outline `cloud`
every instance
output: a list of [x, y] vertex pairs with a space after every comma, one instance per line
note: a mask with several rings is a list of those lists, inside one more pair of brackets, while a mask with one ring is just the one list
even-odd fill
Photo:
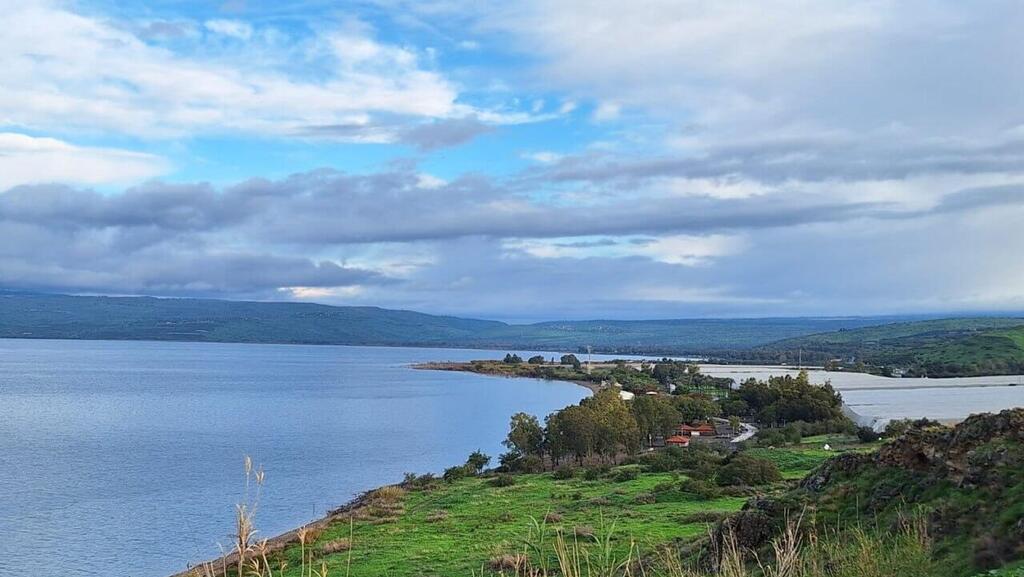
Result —
[[204, 24], [205, 28], [214, 33], [242, 40], [246, 40], [250, 39], [253, 33], [253, 29], [251, 25], [243, 21], [223, 19], [207, 20]]
[[90, 185], [113, 184], [125, 184], [154, 177], [169, 171], [168, 161], [156, 156], [124, 150], [106, 148], [77, 146], [55, 138], [37, 137], [11, 132], [0, 132], [0, 190], [23, 184], [34, 184], [48, 182], [67, 182]]
[[467, 142], [480, 135], [492, 131], [492, 127], [481, 122], [475, 118], [464, 118], [460, 119], [443, 120], [412, 126], [404, 130], [399, 137], [401, 141], [411, 144], [422, 151], [429, 151], [458, 145]]
[[[473, 110], [456, 102], [458, 91], [442, 74], [423, 67], [417, 52], [377, 41], [367, 26], [325, 26], [318, 36], [265, 46], [256, 44], [257, 35], [242, 52], [226, 52], [217, 45], [202, 44], [203, 38], [188, 39], [191, 50], [153, 46], [131, 31], [131, 26], [79, 14], [49, 2], [33, 1], [10, 6], [5, 13], [5, 34], [0, 37], [0, 69], [5, 70], [0, 93], [0, 123], [38, 130], [75, 130], [146, 137], [176, 137], [188, 135], [236, 133], [293, 137], [302, 127], [365, 123], [373, 115], [414, 120], [460, 118]], [[205, 23], [208, 30], [241, 38], [250, 36], [247, 25], [238, 21], [215, 20]]]

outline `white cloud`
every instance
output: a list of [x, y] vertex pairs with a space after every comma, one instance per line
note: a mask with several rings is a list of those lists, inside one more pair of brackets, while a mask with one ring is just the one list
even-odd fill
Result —
[[503, 246], [507, 252], [527, 254], [532, 257], [541, 259], [564, 258], [578, 259], [644, 257], [657, 262], [687, 266], [699, 266], [709, 264], [717, 258], [741, 253], [748, 245], [743, 238], [735, 235], [713, 234], [709, 235], [670, 235], [655, 237], [581, 237], [550, 239], [518, 239], [505, 241]]
[[37, 137], [11, 132], [0, 132], [0, 192], [17, 185], [50, 182], [73, 183], [91, 185], [130, 183], [164, 174], [169, 168], [168, 163], [162, 158], [147, 154], [116, 149], [77, 146], [58, 139]]
[[223, 19], [207, 20], [204, 25], [208, 30], [217, 34], [231, 37], [242, 40], [246, 40], [250, 39], [253, 33], [253, 29], [251, 25], [243, 21]]
[[[266, 51], [253, 46], [240, 53], [218, 54], [215, 46], [195, 45], [196, 57], [151, 45], [129, 31], [132, 27], [77, 14], [57, 5], [38, 1], [8, 6], [5, 10], [5, 32], [0, 38], [0, 125], [27, 127], [36, 130], [82, 130], [150, 137], [235, 132], [290, 136], [309, 126], [357, 125], [373, 114], [423, 119], [463, 116], [472, 111], [456, 103], [457, 91], [440, 73], [421, 68], [416, 52], [378, 42], [366, 26], [325, 26], [322, 35], [305, 42]], [[247, 28], [231, 21], [210, 21], [208, 29], [244, 38]], [[315, 58], [320, 72], [314, 80], [295, 75], [297, 66], [312, 65]]]
[[602, 122], [614, 120], [620, 116], [621, 112], [621, 105], [615, 102], [604, 101], [598, 104], [598, 105], [593, 112], [592, 117], [595, 121]]
[[552, 164], [562, 159], [564, 155], [549, 151], [535, 151], [533, 152], [526, 152], [521, 155], [523, 158], [543, 164]]

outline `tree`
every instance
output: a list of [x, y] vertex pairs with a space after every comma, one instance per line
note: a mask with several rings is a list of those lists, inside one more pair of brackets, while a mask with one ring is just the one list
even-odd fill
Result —
[[675, 397], [675, 405], [682, 421], [690, 423], [702, 421], [705, 421], [720, 414], [720, 409], [718, 405], [708, 397], [700, 394], [692, 394]]
[[543, 365], [545, 362], [545, 358], [541, 355], [534, 355], [527, 360], [528, 364], [537, 365]]
[[476, 473], [481, 472], [491, 461], [491, 457], [478, 450], [470, 454], [467, 460], [466, 464], [474, 469]]
[[523, 361], [521, 357], [516, 354], [507, 353], [503, 361], [504, 363], [509, 364], [521, 364]]
[[506, 439], [503, 443], [514, 455], [523, 456], [529, 455], [540, 456], [543, 450], [544, 432], [535, 416], [520, 412], [511, 417], [510, 430]]
[[581, 363], [577, 357], [573, 354], [565, 354], [567, 355], [562, 355], [560, 360], [562, 365], [570, 365], [576, 370], [580, 370], [581, 366]]
[[679, 413], [671, 403], [656, 396], [641, 395], [632, 400], [631, 406], [640, 434], [646, 440], [649, 445], [653, 443], [653, 438], [657, 436], [668, 436], [679, 423], [681, 418]]

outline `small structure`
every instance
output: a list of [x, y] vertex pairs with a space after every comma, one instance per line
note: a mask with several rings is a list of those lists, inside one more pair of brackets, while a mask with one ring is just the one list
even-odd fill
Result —
[[627, 401], [633, 400], [635, 396], [634, 393], [628, 391], [620, 390], [619, 395], [622, 400]]
[[688, 447], [690, 442], [690, 438], [686, 436], [678, 435], [674, 435], [669, 437], [665, 441], [665, 443], [670, 446]]

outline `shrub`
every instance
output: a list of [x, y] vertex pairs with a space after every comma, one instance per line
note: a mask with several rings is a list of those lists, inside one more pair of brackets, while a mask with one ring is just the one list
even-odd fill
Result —
[[489, 484], [494, 487], [506, 487], [511, 486], [515, 484], [515, 478], [512, 474], [502, 473], [497, 476], [490, 481]]
[[872, 427], [863, 426], [858, 428], [856, 433], [857, 437], [861, 442], [870, 443], [878, 441], [880, 436]]
[[612, 480], [616, 482], [623, 482], [635, 480], [639, 477], [640, 470], [639, 466], [624, 466], [626, 467], [621, 467], [614, 471], [612, 475]]
[[580, 526], [575, 526], [573, 530], [574, 536], [578, 538], [591, 539], [594, 537], [595, 533], [594, 529], [589, 526], [584, 525]]
[[652, 504], [656, 503], [657, 499], [654, 493], [639, 493], [634, 497], [634, 501], [638, 504]]
[[425, 489], [430, 487], [437, 480], [433, 473], [426, 473], [422, 475], [417, 475], [413, 473], [406, 473], [402, 484], [411, 489]]
[[527, 569], [528, 563], [527, 557], [523, 554], [519, 553], [513, 554], [504, 554], [493, 557], [489, 560], [488, 565], [491, 570], [497, 572], [503, 572], [507, 571], [516, 576]]
[[577, 472], [574, 468], [567, 466], [562, 466], [557, 469], [552, 473], [552, 477], [557, 480], [564, 480], [573, 478]]
[[327, 555], [347, 551], [351, 549], [351, 541], [347, 538], [338, 538], [324, 543], [321, 547], [323, 554]]
[[704, 500], [710, 500], [718, 498], [721, 494], [721, 489], [704, 480], [694, 479], [685, 479], [680, 486], [680, 490], [684, 492], [693, 494]]
[[395, 485], [388, 485], [376, 489], [369, 494], [370, 500], [378, 502], [391, 503], [398, 501], [407, 493], [402, 487]]
[[778, 481], [782, 479], [779, 469], [773, 462], [745, 454], [739, 453], [731, 458], [719, 469], [716, 480], [719, 486], [739, 485], [756, 486]]
[[529, 358], [527, 362], [528, 364], [537, 365], [543, 365], [545, 362], [545, 357], [541, 355], [536, 355]]
[[586, 468], [583, 475], [584, 479], [589, 481], [598, 480], [609, 472], [611, 468], [606, 465], [599, 465]]
[[446, 468], [442, 477], [445, 481], [450, 483], [463, 478], [470, 477], [475, 475], [475, 470], [470, 466], [462, 465]]
[[550, 512], [545, 515], [544, 520], [547, 523], [560, 523], [564, 517], [558, 513], [554, 512]]

